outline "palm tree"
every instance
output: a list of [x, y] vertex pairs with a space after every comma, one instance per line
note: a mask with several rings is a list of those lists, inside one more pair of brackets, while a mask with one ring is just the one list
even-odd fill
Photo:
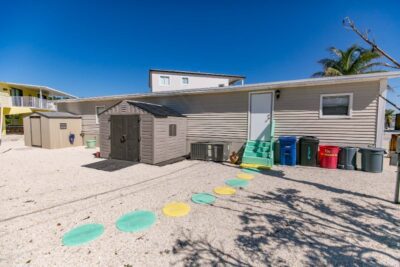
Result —
[[[375, 60], [381, 57], [380, 54], [370, 49], [366, 49], [357, 45], [353, 45], [346, 50], [341, 50], [332, 46], [328, 49], [333, 57], [323, 59], [317, 62], [322, 65], [324, 71], [317, 72], [313, 74], [313, 77], [336, 76], [348, 75], [361, 74], [386, 71], [381, 68], [384, 67], [391, 67], [388, 63], [380, 62]], [[373, 68], [377, 67], [377, 69]]]
[[387, 129], [391, 127], [392, 122], [394, 113], [395, 113], [395, 111], [391, 109], [386, 109], [385, 112], [385, 128]]

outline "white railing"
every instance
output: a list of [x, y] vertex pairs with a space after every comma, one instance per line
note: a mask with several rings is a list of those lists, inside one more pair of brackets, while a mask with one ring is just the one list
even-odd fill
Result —
[[30, 96], [12, 96], [10, 97], [11, 101], [11, 106], [22, 107], [38, 108], [42, 109], [55, 110], [56, 108], [53, 102], [46, 99], [41, 99], [36, 97]]

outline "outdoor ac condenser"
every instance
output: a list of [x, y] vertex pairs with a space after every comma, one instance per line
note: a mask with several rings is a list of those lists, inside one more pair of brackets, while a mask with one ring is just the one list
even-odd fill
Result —
[[218, 162], [227, 161], [229, 156], [230, 145], [229, 143], [221, 142], [200, 142], [198, 143], [192, 143], [191, 146], [190, 157], [194, 160], [200, 160], [213, 161]]

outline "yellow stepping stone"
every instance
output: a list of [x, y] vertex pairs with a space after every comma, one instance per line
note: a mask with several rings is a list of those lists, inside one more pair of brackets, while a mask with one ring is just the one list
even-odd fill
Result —
[[254, 176], [250, 174], [246, 173], [238, 173], [237, 176], [237, 178], [248, 180], [250, 180], [254, 178]]
[[218, 187], [214, 188], [214, 192], [217, 194], [222, 195], [231, 195], [235, 194], [236, 190], [236, 189], [233, 188], [228, 186], [220, 186], [222, 187]]
[[163, 209], [164, 216], [165, 215], [171, 217], [180, 217], [185, 216], [189, 213], [191, 209], [189, 205], [185, 203], [181, 202], [172, 202], [167, 204], [166, 204]]

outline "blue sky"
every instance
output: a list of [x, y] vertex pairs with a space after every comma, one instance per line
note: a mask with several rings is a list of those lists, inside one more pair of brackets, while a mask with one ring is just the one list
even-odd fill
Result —
[[[364, 44], [355, 34], [341, 26], [342, 17], [351, 16], [361, 29], [370, 28], [373, 36], [384, 49], [400, 61], [400, 1], [233, 1], [72, 1], [13, 1], [0, 2], [3, 18], [0, 27], [0, 80], [25, 83], [47, 85], [82, 97], [91, 96], [143, 92], [148, 91], [148, 68], [161, 68], [247, 75], [246, 83], [250, 83], [307, 78], [321, 68], [316, 62], [321, 58], [328, 56], [326, 49], [331, 46], [345, 48], [355, 43]], [[398, 92], [389, 94], [399, 104], [400, 80], [393, 80], [392, 84]]]

